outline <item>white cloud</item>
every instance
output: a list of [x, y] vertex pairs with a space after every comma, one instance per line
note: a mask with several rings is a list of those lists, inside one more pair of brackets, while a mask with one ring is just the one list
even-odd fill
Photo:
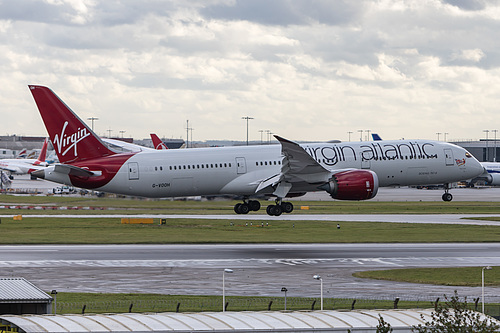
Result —
[[266, 129], [292, 139], [316, 140], [347, 139], [347, 132], [368, 129], [378, 132], [385, 138], [416, 137], [436, 138], [435, 132], [449, 132], [449, 138], [469, 138], [482, 136], [482, 128], [494, 127], [498, 120], [496, 108], [500, 101], [495, 88], [500, 80], [499, 43], [496, 36], [500, 23], [500, 6], [493, 1], [459, 2], [394, 0], [349, 2], [279, 0], [275, 1], [164, 1], [156, 0], [136, 1], [22, 0], [17, 2], [0, 1], [0, 71], [2, 116], [10, 121], [0, 123], [0, 132], [13, 134], [13, 127], [23, 134], [44, 135], [44, 130], [26, 85], [32, 83], [48, 85], [83, 117], [96, 116], [100, 118], [96, 125], [101, 134], [111, 128], [116, 135], [120, 130], [139, 138], [148, 136], [151, 130], [167, 136], [185, 136], [185, 121], [189, 118], [195, 139], [244, 139], [245, 125], [242, 116], [252, 116], [250, 138], [260, 139], [259, 130]]

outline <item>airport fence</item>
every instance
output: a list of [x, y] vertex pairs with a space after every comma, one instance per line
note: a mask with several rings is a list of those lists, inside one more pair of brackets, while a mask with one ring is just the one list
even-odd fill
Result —
[[[118, 313], [133, 312], [137, 313], [152, 312], [189, 312], [222, 311], [222, 298], [216, 296], [199, 299], [184, 298], [163, 300], [129, 300], [85, 302], [57, 302], [57, 314], [80, 313]], [[384, 309], [392, 309], [397, 308], [404, 309], [433, 308], [440, 298], [411, 298], [405, 299], [395, 298], [391, 300], [371, 299], [336, 298], [324, 298], [323, 309], [328, 310]], [[226, 311], [276, 311], [285, 310], [285, 297], [226, 297]], [[319, 310], [321, 305], [321, 298], [306, 298], [288, 297], [286, 301], [286, 310]], [[486, 313], [496, 317], [500, 316], [500, 304], [486, 304]], [[470, 308], [480, 311], [482, 306], [477, 300], [469, 303]]]

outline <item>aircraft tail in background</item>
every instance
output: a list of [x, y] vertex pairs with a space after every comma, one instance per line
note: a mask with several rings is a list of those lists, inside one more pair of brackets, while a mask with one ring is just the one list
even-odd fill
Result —
[[20, 151], [17, 157], [18, 159], [23, 158], [27, 158], [27, 151], [28, 150], [24, 149]]
[[106, 147], [106, 146], [94, 132], [49, 88], [43, 86], [33, 85], [29, 85], [29, 87], [46, 127], [57, 155], [61, 163], [71, 163], [113, 155], [116, 154]]
[[166, 145], [155, 133], [151, 133], [150, 135], [153, 143], [154, 149], [159, 150], [161, 150], [168, 149], [168, 147]]
[[42, 148], [38, 157], [34, 163], [34, 165], [40, 165], [45, 163], [46, 161], [47, 152], [48, 144], [48, 138], [45, 138]]

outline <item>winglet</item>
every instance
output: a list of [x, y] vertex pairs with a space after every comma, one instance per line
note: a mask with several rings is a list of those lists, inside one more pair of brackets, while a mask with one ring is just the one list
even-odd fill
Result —
[[116, 154], [108, 149], [96, 134], [50, 89], [44, 86], [32, 85], [28, 85], [30, 89], [55, 149], [57, 155], [61, 163], [70, 163], [112, 155]]
[[284, 157], [281, 171], [283, 176], [282, 180], [289, 182], [293, 182], [298, 180], [310, 183], [321, 183], [328, 179], [331, 173], [330, 171], [326, 169], [313, 158], [302, 146], [297, 143], [276, 135], [275, 137], [280, 143], [282, 147], [282, 153]]

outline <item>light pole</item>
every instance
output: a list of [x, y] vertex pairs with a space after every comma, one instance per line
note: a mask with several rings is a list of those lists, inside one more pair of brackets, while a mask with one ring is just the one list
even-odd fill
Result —
[[357, 130], [360, 134], [360, 141], [363, 141], [362, 134], [363, 136], [363, 130]]
[[370, 136], [370, 134], [371, 130], [365, 130], [367, 133], [367, 141], [371, 141]]
[[440, 135], [443, 133], [440, 132], [435, 133], [437, 134], [437, 139], [439, 142], [440, 138]]
[[100, 118], [94, 117], [90, 117], [86, 119], [91, 120], [91, 128], [93, 132], [94, 130], [94, 120], [98, 120]]
[[127, 131], [124, 130], [120, 130], [119, 133], [121, 134], [121, 138], [125, 137], [124, 136], [124, 133]]
[[444, 141], [446, 142], [446, 136], [450, 133], [445, 132], [443, 133], [444, 137]]
[[57, 314], [57, 292], [56, 290], [52, 290], [51, 293], [53, 296], [54, 294], [54, 314]]
[[249, 135], [248, 131], [249, 125], [249, 121], [250, 119], [254, 119], [254, 118], [247, 116], [241, 118], [246, 120], [246, 144], [248, 147], [248, 139]]
[[484, 130], [482, 131], [486, 133], [486, 162], [489, 162], [489, 153], [488, 149], [489, 151], [488, 142], [488, 136], [489, 130]]
[[262, 146], [263, 143], [263, 134], [264, 130], [259, 130], [260, 134], [260, 142]]
[[485, 311], [484, 304], [484, 271], [487, 270], [491, 270], [492, 268], [491, 266], [487, 266], [482, 268], [482, 311], [483, 315]]
[[352, 141], [351, 140], [351, 135], [353, 132], [352, 131], [348, 131], [348, 142]]
[[498, 161], [497, 160], [496, 157], [497, 153], [496, 151], [497, 147], [496, 143], [497, 137], [496, 135], [498, 131], [497, 129], [494, 130], [492, 130], [490, 131], [494, 133], [494, 162]]
[[280, 291], [285, 293], [284, 311], [285, 310], [286, 312], [287, 308], [287, 291], [288, 291], [286, 287], [282, 287], [281, 289], [282, 290]]
[[320, 275], [314, 275], [313, 278], [320, 281], [320, 289], [321, 299], [320, 297], [321, 310], [323, 310], [323, 281]]
[[225, 281], [225, 273], [233, 273], [233, 270], [231, 269], [224, 269], [223, 274], [223, 305], [223, 310], [221, 311], [225, 312]]

